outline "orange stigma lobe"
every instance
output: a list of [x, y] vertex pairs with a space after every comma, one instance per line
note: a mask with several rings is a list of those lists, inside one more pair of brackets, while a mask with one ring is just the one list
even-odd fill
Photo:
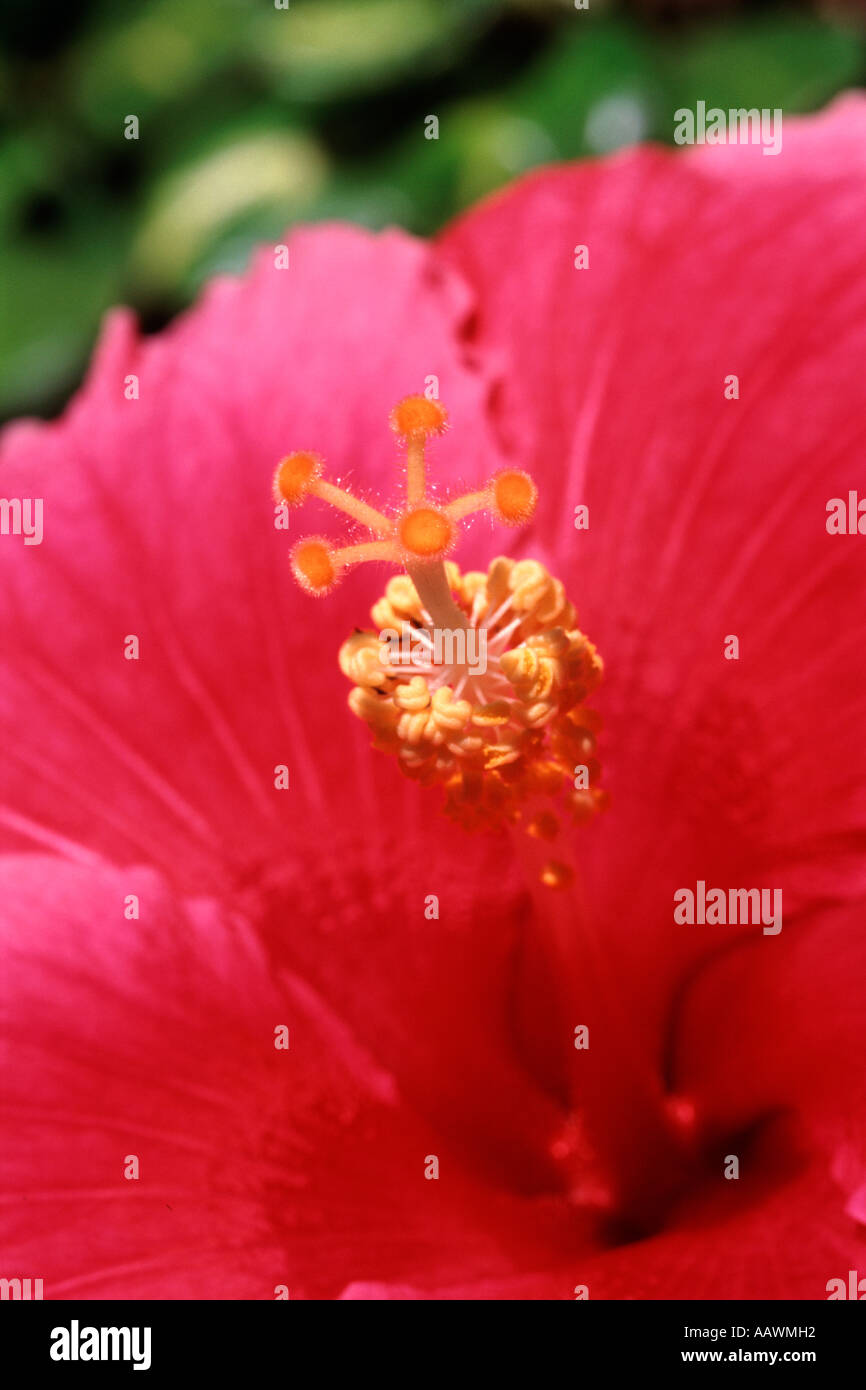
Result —
[[290, 559], [293, 572], [299, 584], [308, 592], [316, 596], [323, 596], [334, 586], [338, 577], [338, 567], [333, 549], [324, 538], [310, 537], [299, 542], [292, 550]]
[[447, 427], [448, 418], [446, 410], [437, 400], [418, 395], [406, 397], [392, 409], [389, 419], [392, 430], [403, 439], [426, 438], [434, 434], [442, 433]]
[[408, 511], [398, 520], [398, 534], [401, 546], [412, 557], [425, 560], [441, 559], [452, 548], [456, 538], [456, 525], [446, 513], [434, 507], [426, 505]]
[[503, 470], [494, 477], [490, 485], [492, 500], [492, 509], [497, 519], [504, 524], [513, 526], [525, 524], [534, 513], [537, 500], [537, 489], [533, 480], [527, 473], [519, 470]]
[[286, 456], [277, 467], [274, 477], [273, 492], [276, 501], [284, 501], [290, 506], [296, 506], [302, 503], [308, 494], [311, 486], [321, 475], [323, 467], [323, 460], [315, 453], [300, 451]]

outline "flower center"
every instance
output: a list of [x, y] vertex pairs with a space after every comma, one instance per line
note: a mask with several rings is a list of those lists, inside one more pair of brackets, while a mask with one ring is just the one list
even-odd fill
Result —
[[561, 827], [557, 811], [583, 822], [603, 803], [596, 752], [597, 716], [583, 704], [601, 677], [601, 662], [594, 647], [575, 625], [575, 613], [560, 584], [535, 560], [493, 559], [487, 572], [462, 573], [451, 561], [444, 566], [448, 593], [459, 615], [459, 625], [437, 624], [410, 574], [393, 577], [371, 614], [376, 630], [357, 631], [340, 648], [340, 667], [353, 684], [349, 707], [372, 728], [375, 747], [395, 753], [403, 771], [423, 784], [444, 786], [446, 812], [468, 829], [519, 824], [535, 837], [553, 840]]
[[[596, 754], [597, 715], [584, 704], [601, 679], [602, 662], [595, 648], [581, 631], [563, 587], [538, 561], [494, 558], [486, 572], [463, 573], [446, 556], [456, 543], [459, 520], [483, 510], [508, 526], [524, 524], [534, 513], [538, 493], [531, 476], [517, 469], [500, 470], [483, 488], [440, 505], [427, 496], [425, 447], [428, 439], [447, 428], [447, 414], [439, 402], [411, 396], [394, 407], [389, 423], [406, 448], [406, 506], [390, 515], [324, 480], [321, 457], [305, 451], [290, 455], [279, 464], [274, 479], [274, 497], [292, 507], [315, 495], [372, 532], [376, 539], [337, 545], [322, 537], [306, 537], [293, 548], [290, 561], [297, 580], [312, 595], [326, 594], [351, 566], [371, 560], [388, 560], [406, 570], [392, 578], [372, 611], [374, 630], [357, 630], [340, 648], [340, 667], [353, 684], [349, 708], [371, 728], [375, 746], [396, 756], [403, 772], [421, 783], [445, 788], [445, 811], [467, 829], [518, 826], [535, 839], [555, 841], [564, 815], [581, 824], [605, 804]], [[562, 887], [572, 876], [567, 866], [552, 860], [540, 869], [540, 881], [550, 887]]]

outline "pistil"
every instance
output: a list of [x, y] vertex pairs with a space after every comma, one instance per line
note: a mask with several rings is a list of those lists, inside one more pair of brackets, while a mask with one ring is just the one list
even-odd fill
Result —
[[[442, 504], [427, 493], [426, 445], [448, 425], [442, 404], [417, 395], [403, 400], [392, 410], [389, 423], [407, 451], [405, 501], [401, 509], [379, 510], [323, 478], [324, 461], [315, 453], [299, 452], [282, 459], [274, 478], [274, 494], [292, 508], [313, 495], [368, 529], [373, 539], [336, 542], [317, 535], [300, 540], [291, 553], [292, 568], [299, 583], [310, 593], [321, 597], [354, 565], [371, 561], [391, 562], [406, 572], [391, 580], [372, 614], [377, 630], [357, 630], [340, 649], [340, 667], [353, 683], [349, 706], [372, 730], [376, 747], [395, 754], [404, 773], [425, 785], [440, 785], [445, 791], [445, 811], [467, 829], [517, 826], [530, 837], [555, 842], [564, 816], [582, 824], [605, 804], [595, 752], [598, 719], [584, 704], [601, 678], [602, 664], [596, 650], [576, 625], [576, 614], [561, 585], [538, 561], [495, 558], [486, 572], [462, 573], [450, 559], [462, 520], [483, 510], [502, 524], [521, 526], [534, 514], [538, 491], [530, 475], [518, 469], [501, 469], [484, 487]], [[537, 881], [549, 890], [567, 887], [572, 873], [563, 857], [552, 852], [537, 872]], [[408, 661], [388, 643], [409, 639]]]
[[467, 616], [454, 600], [444, 563], [440, 561], [436, 562], [413, 561], [407, 564], [407, 573], [413, 584], [423, 607], [429, 616], [433, 627], [443, 631], [459, 631], [467, 628]]

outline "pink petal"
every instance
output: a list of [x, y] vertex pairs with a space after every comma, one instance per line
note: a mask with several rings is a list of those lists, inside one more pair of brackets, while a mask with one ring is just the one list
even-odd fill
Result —
[[767, 127], [766, 144], [772, 146], [774, 133], [777, 128], [781, 131], [781, 145], [778, 153], [764, 155], [762, 143], [757, 141], [746, 146], [735, 143], [716, 145], [696, 145], [682, 151], [683, 158], [697, 161], [704, 175], [741, 181], [748, 177], [761, 184], [768, 180], [832, 179], [866, 173], [866, 106], [861, 93], [852, 91], [839, 95], [819, 114], [804, 116], [791, 116], [783, 112], [780, 126], [773, 111], [774, 124]]
[[864, 1156], [862, 1179], [866, 1180], [866, 1045], [863, 1027], [863, 982], [866, 977], [866, 937], [863, 932], [863, 906], [859, 904], [820, 912], [790, 925], [779, 938], [747, 941], [720, 953], [693, 976], [683, 994], [671, 1028], [670, 1047], [678, 1088], [692, 1097], [706, 1125], [717, 1130], [745, 1129], [766, 1114], [786, 1108], [806, 1111], [811, 1127], [829, 1143], [833, 1137], [850, 1147], [856, 1141]]
[[650, 1239], [524, 1272], [506, 1279], [465, 1280], [433, 1290], [405, 1284], [368, 1282], [351, 1284], [340, 1296], [352, 1300], [480, 1300], [484, 1301], [659, 1300], [825, 1300], [840, 1278], [848, 1288], [850, 1270], [863, 1271], [866, 1254], [866, 1229], [845, 1213], [837, 1186], [823, 1163], [814, 1162], [768, 1186], [743, 1169], [739, 1179], [725, 1180], [721, 1161], [714, 1179], [714, 1197], [685, 1215], [676, 1227]]
[[[461, 281], [420, 244], [396, 232], [376, 237], [336, 226], [295, 233], [289, 271], [276, 271], [272, 250], [262, 251], [246, 279], [213, 284], [198, 307], [157, 339], [139, 341], [126, 313], [110, 319], [86, 390], [56, 426], [18, 425], [7, 434], [3, 467], [7, 495], [45, 495], [45, 539], [40, 547], [4, 541], [7, 564], [0, 594], [0, 637], [12, 673], [0, 697], [7, 749], [0, 821], [9, 848], [40, 846], [88, 864], [96, 852], [119, 864], [147, 861], [179, 888], [230, 898], [266, 932], [279, 959], [313, 983], [400, 1075], [401, 1085], [470, 1145], [483, 1144], [485, 1165], [518, 1169], [521, 1184], [550, 1180], [545, 1138], [561, 1120], [556, 1104], [527, 1078], [511, 1036], [510, 1003], [520, 884], [502, 873], [499, 850], [442, 825], [436, 794], [426, 796], [369, 746], [369, 734], [346, 710], [348, 687], [335, 662], [339, 645], [356, 624], [365, 624], [386, 575], [361, 572], [324, 602], [305, 597], [290, 578], [285, 553], [296, 535], [331, 524], [313, 505], [292, 521], [292, 535], [274, 530], [270, 481], [275, 462], [290, 448], [311, 447], [324, 454], [334, 479], [350, 475], [362, 490], [400, 493], [399, 451], [386, 422], [390, 406], [435, 373], [454, 427], [434, 448], [433, 467], [444, 482], [488, 476], [498, 461], [483, 407], [490, 383], [459, 337], [473, 303]], [[429, 893], [441, 896], [441, 922], [423, 916]], [[140, 638], [140, 661], [123, 659], [127, 634]], [[280, 763], [289, 767], [290, 790], [276, 790], [273, 773]], [[140, 400], [123, 398], [127, 374], [139, 376]]]
[[[140, 341], [125, 313], [110, 320], [87, 387], [59, 424], [20, 424], [7, 431], [2, 459], [5, 495], [44, 498], [44, 541], [38, 547], [4, 539], [4, 581], [0, 598], [0, 641], [14, 674], [0, 701], [0, 727], [14, 730], [15, 749], [4, 788], [6, 843], [60, 845], [58, 837], [122, 860], [145, 858], [184, 886], [213, 886], [285, 853], [297, 828], [316, 818], [341, 819], [328, 788], [345, 778], [361, 744], [345, 713], [346, 683], [336, 668], [337, 647], [383, 588], [382, 574], [363, 574], [326, 603], [303, 596], [289, 576], [286, 553], [296, 536], [332, 525], [315, 504], [292, 520], [290, 535], [274, 529], [270, 485], [274, 466], [287, 450], [308, 446], [326, 455], [332, 479], [351, 477], [361, 490], [400, 495], [399, 451], [386, 423], [393, 402], [437, 375], [456, 427], [437, 449], [443, 481], [460, 472], [475, 480], [496, 465], [481, 406], [489, 385], [464, 350], [456, 331], [471, 307], [465, 289], [423, 246], [396, 232], [378, 238], [336, 226], [297, 232], [290, 240], [290, 269], [276, 270], [273, 249], [262, 250], [246, 279], [213, 283], [200, 305], [156, 339]], [[274, 792], [274, 767], [289, 764], [292, 795]], [[123, 659], [127, 634], [140, 640], [140, 661]], [[139, 400], [124, 399], [124, 382], [130, 373], [139, 377]], [[345, 799], [344, 825], [353, 821], [352, 798]]]
[[[531, 1207], [478, 1184], [463, 1171], [449, 1139], [420, 1122], [401, 1101], [397, 1083], [315, 990], [292, 975], [272, 976], [248, 924], [204, 899], [183, 903], [149, 870], [89, 869], [36, 856], [0, 861], [3, 972], [2, 1191], [0, 1244], [8, 1277], [42, 1278], [46, 1298], [273, 1298], [280, 1284], [294, 1297], [334, 1297], [352, 1282], [369, 1280], [438, 1283], [471, 1277], [506, 1277], [526, 1259], [538, 1264], [543, 1246]], [[429, 1154], [441, 1159], [439, 1181], [423, 1177]], [[139, 897], [140, 919], [125, 919], [128, 894]], [[289, 1049], [275, 1048], [276, 1029], [287, 1026]], [[139, 1161], [138, 1177], [127, 1177], [133, 1155]]]
[[[601, 756], [612, 809], [577, 841], [585, 875], [577, 938], [593, 940], [596, 964], [573, 1016], [601, 1032], [602, 1047], [591, 1046], [580, 1078], [602, 1143], [620, 1166], [634, 1164], [635, 1092], [624, 1083], [619, 1061], [628, 1052], [661, 1094], [667, 1086], [667, 1027], [680, 990], [700, 961], [755, 928], [680, 926], [673, 921], [674, 892], [697, 885], [782, 888], [786, 922], [822, 902], [851, 900], [866, 889], [866, 661], [862, 537], [827, 534], [827, 502], [858, 486], [866, 428], [866, 290], [861, 271], [866, 182], [840, 174], [832, 149], [843, 115], [815, 122], [796, 179], [714, 179], [703, 162], [653, 150], [534, 175], [465, 216], [439, 242], [443, 254], [474, 287], [482, 306], [471, 346], [502, 362], [507, 380], [496, 415], [505, 448], [540, 481], [541, 501], [532, 539], [550, 557], [606, 661], [606, 676], [598, 701], [606, 720]], [[618, 1021], [598, 998], [600, 973], [618, 1004]], [[843, 118], [863, 125], [866, 101], [846, 103]], [[589, 531], [573, 527], [576, 505], [589, 506]], [[740, 399], [724, 399], [725, 378], [739, 375]], [[723, 657], [728, 634], [739, 637], [739, 661]], [[577, 245], [589, 246], [589, 269], [574, 268]], [[857, 979], [841, 986], [862, 999]]]

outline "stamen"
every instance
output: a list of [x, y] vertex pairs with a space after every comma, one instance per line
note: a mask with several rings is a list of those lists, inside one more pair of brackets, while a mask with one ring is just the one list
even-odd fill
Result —
[[[410, 575], [389, 581], [387, 593], [373, 608], [374, 622], [408, 632], [425, 654], [424, 663], [389, 665], [375, 632], [353, 635], [341, 651], [340, 666], [357, 685], [350, 698], [351, 709], [370, 725], [376, 746], [396, 753], [404, 773], [426, 785], [439, 784], [446, 790], [445, 811], [467, 829], [517, 826], [539, 842], [555, 840], [566, 817], [581, 825], [604, 807], [607, 795], [597, 786], [601, 768], [595, 753], [598, 716], [583, 703], [601, 679], [601, 662], [594, 647], [574, 625], [574, 611], [539, 562], [514, 562], [498, 557], [484, 576], [462, 576], [455, 564], [415, 564]], [[538, 864], [538, 882], [551, 889], [564, 889], [573, 880], [572, 868], [557, 857]], [[463, 636], [466, 647], [449, 655], [436, 651], [435, 638], [445, 631]], [[548, 614], [568, 619], [570, 627], [547, 626]], [[490, 638], [491, 627], [504, 618], [510, 621]], [[511, 590], [508, 599], [498, 601], [503, 583]]]
[[570, 885], [574, 877], [574, 872], [570, 865], [558, 861], [552, 860], [545, 865], [541, 874], [541, 881], [545, 886], [555, 889], [561, 889]]
[[[353, 685], [349, 706], [371, 729], [376, 747], [395, 754], [405, 774], [423, 784], [444, 787], [446, 812], [467, 829], [518, 826], [537, 842], [551, 842], [559, 837], [563, 815], [583, 824], [606, 805], [606, 794], [597, 786], [601, 768], [595, 755], [599, 719], [584, 703], [601, 679], [602, 663], [594, 647], [577, 627], [576, 614], [561, 584], [536, 560], [492, 559], [487, 571], [462, 573], [447, 556], [457, 541], [459, 521], [482, 510], [506, 525], [521, 525], [534, 514], [538, 493], [532, 477], [517, 468], [499, 471], [484, 487], [441, 506], [427, 494], [425, 450], [427, 440], [447, 427], [447, 413], [438, 401], [410, 395], [393, 408], [389, 424], [406, 446], [406, 502], [390, 516], [323, 479], [320, 455], [301, 451], [283, 458], [274, 476], [274, 496], [294, 507], [314, 495], [368, 529], [375, 539], [336, 543], [318, 535], [300, 540], [290, 554], [295, 579], [312, 595], [324, 595], [351, 566], [375, 560], [405, 566], [407, 573], [393, 576], [371, 612], [376, 631], [356, 631], [340, 649], [340, 666]], [[560, 859], [550, 859], [538, 868], [538, 881], [553, 889], [567, 886], [573, 871]], [[380, 636], [387, 628], [412, 639], [407, 661], [401, 663]]]

